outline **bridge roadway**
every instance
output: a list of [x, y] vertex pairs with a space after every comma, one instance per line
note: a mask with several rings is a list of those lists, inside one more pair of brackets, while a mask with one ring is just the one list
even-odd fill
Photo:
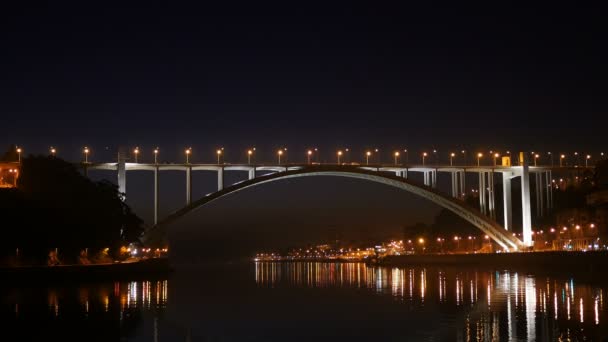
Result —
[[224, 173], [229, 171], [248, 172], [248, 182], [260, 177], [259, 172], [283, 173], [303, 170], [309, 172], [330, 168], [335, 171], [357, 170], [364, 172], [392, 174], [407, 181], [411, 172], [423, 173], [423, 185], [432, 189], [437, 189], [437, 173], [448, 173], [451, 177], [451, 190], [449, 197], [464, 199], [466, 173], [477, 173], [479, 177], [479, 192], [479, 205], [481, 214], [491, 219], [496, 220], [495, 173], [502, 174], [504, 217], [504, 230], [511, 231], [513, 226], [512, 217], [511, 179], [521, 176], [523, 245], [531, 246], [531, 214], [529, 173], [533, 174], [535, 179], [536, 214], [541, 216], [553, 207], [552, 171], [569, 172], [579, 172], [593, 167], [519, 166], [407, 165], [384, 164], [380, 165], [341, 164], [203, 164], [187, 163], [183, 164], [169, 163], [128, 163], [120, 155], [117, 163], [79, 163], [86, 173], [90, 170], [117, 171], [119, 191], [126, 195], [126, 179], [127, 171], [154, 171], [154, 225], [159, 224], [159, 171], [184, 171], [186, 175], [186, 208], [192, 204], [192, 171], [209, 171], [217, 173], [217, 192], [224, 190]]

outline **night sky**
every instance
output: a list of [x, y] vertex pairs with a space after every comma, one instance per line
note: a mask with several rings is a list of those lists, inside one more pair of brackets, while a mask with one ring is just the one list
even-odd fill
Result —
[[[4, 5], [0, 19], [1, 52], [0, 105], [3, 126], [0, 145], [19, 144], [28, 153], [46, 153], [52, 144], [64, 158], [79, 161], [83, 145], [92, 148], [92, 161], [111, 161], [118, 146], [142, 148], [142, 160], [151, 160], [151, 148], [160, 146], [162, 161], [183, 161], [184, 147], [193, 147], [192, 162], [214, 162], [216, 148], [225, 147], [227, 162], [245, 162], [245, 150], [255, 145], [258, 160], [274, 160], [276, 148], [287, 147], [289, 161], [305, 161], [305, 148], [319, 147], [322, 160], [334, 161], [337, 148], [350, 148], [352, 161], [361, 161], [367, 148], [380, 148], [383, 160], [390, 163], [392, 150], [409, 148], [411, 161], [419, 159], [420, 152], [437, 149], [444, 160], [452, 150], [484, 151], [493, 150], [600, 153], [605, 147], [608, 43], [604, 12], [598, 8], [556, 7], [476, 7], [372, 4], [367, 5], [290, 3], [272, 4], [225, 2], [221, 5], [198, 2], [197, 6], [159, 5], [151, 1], [118, 8], [105, 3], [31, 5], [24, 3]], [[303, 226], [367, 226], [374, 221], [376, 231], [387, 231], [416, 220], [431, 220], [437, 208], [414, 198], [377, 185], [333, 179], [314, 182], [300, 181], [271, 187], [225, 201], [208, 213], [208, 227], [229, 225], [286, 226], [292, 220]], [[151, 219], [151, 174], [128, 180], [129, 200], [145, 220]], [[181, 178], [178, 173], [165, 177], [163, 212], [178, 209], [183, 199]], [[210, 192], [214, 185], [211, 175], [201, 176], [194, 196]], [[235, 222], [224, 219], [240, 212]]]

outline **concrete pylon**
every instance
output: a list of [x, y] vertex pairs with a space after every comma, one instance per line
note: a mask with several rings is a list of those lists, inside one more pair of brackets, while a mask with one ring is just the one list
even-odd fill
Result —
[[522, 209], [522, 225], [523, 241], [524, 245], [529, 246], [533, 246], [532, 237], [531, 230], [532, 232], [531, 221], [530, 184], [529, 173], [529, 169], [527, 157], [527, 153], [523, 152], [520, 152], [521, 183]]
[[512, 230], [512, 199], [511, 182], [512, 174], [508, 173], [502, 173], [503, 179], [503, 190], [504, 220], [504, 226], [505, 230]]
[[121, 197], [124, 202], [126, 199], [126, 153], [124, 148], [119, 148], [118, 152], [117, 161], [117, 178], [118, 190], [122, 195]]

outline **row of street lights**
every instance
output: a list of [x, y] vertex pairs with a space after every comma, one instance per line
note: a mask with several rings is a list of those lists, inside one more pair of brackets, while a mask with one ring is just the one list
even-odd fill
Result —
[[[318, 155], [318, 148], [306, 150], [307, 164], [312, 164], [312, 155]], [[378, 149], [365, 151], [365, 164], [369, 166], [370, 158], [374, 153], [379, 153]], [[349, 149], [337, 150], [336, 155], [338, 164], [342, 164], [342, 158]], [[287, 152], [287, 148], [282, 148], [277, 150], [277, 155], [278, 163], [281, 164], [282, 158]], [[497, 152], [490, 151], [490, 155], [493, 159], [493, 166], [497, 166], [497, 159], [502, 155]], [[247, 149], [247, 163], [250, 164], [256, 148]], [[217, 164], [220, 164], [222, 155], [225, 153], [223, 147], [216, 150], [217, 160]], [[86, 146], [83, 148], [84, 162], [88, 164], [88, 157], [91, 150]], [[139, 147], [135, 147], [133, 154], [135, 163], [139, 162], [139, 157], [140, 151]], [[395, 165], [399, 165], [399, 159], [401, 156], [401, 151], [395, 151], [393, 154]], [[538, 161], [541, 156], [539, 153], [531, 152], [533, 158], [534, 166], [538, 166]], [[449, 154], [449, 162], [450, 166], [454, 166], [454, 160], [457, 155], [454, 151]], [[560, 154], [559, 161], [559, 166], [563, 167], [567, 157], [567, 154]], [[476, 156], [477, 166], [481, 166], [481, 160], [485, 155], [479, 151]], [[189, 163], [189, 158], [192, 153], [192, 147], [185, 149], [186, 163]], [[157, 147], [153, 150], [154, 156], [154, 164], [158, 163], [159, 148]], [[422, 152], [421, 157], [422, 165], [426, 165], [426, 159], [430, 154], [426, 152]], [[404, 148], [405, 160], [405, 165], [409, 164], [409, 157], [408, 150]], [[587, 168], [592, 157], [589, 153], [585, 157], [585, 166]], [[51, 156], [56, 156], [58, 150], [54, 147], [50, 147], [50, 152]], [[18, 160], [21, 162], [22, 147], [17, 147]], [[575, 165], [578, 165], [579, 156], [579, 152], [574, 152], [575, 161]], [[550, 151], [546, 153], [551, 158], [551, 166], [553, 166], [553, 155]], [[462, 150], [463, 159], [466, 164], [466, 150]], [[433, 151], [438, 165], [438, 160], [437, 149]], [[600, 158], [604, 159], [604, 153], [600, 152]], [[506, 155], [510, 157], [511, 153], [507, 150]]]

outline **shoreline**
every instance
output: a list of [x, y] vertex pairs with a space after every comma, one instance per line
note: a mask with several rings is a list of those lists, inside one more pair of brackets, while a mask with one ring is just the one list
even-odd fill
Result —
[[0, 276], [9, 281], [51, 281], [74, 280], [135, 280], [145, 278], [166, 278], [171, 271], [168, 258], [153, 258], [130, 262], [123, 263], [78, 265], [38, 266], [0, 267]]

